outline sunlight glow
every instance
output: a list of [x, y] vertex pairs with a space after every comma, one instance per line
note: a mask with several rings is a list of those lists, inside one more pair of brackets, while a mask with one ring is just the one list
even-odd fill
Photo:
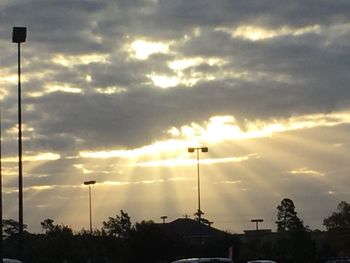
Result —
[[[18, 124], [15, 124], [17, 125], [11, 127], [6, 130], [6, 133], [12, 135], [14, 135], [18, 133]], [[26, 132], [26, 133], [31, 132], [35, 131], [34, 130], [34, 128], [29, 126], [29, 125], [26, 124], [22, 124], [22, 130]]]
[[17, 83], [18, 79], [18, 75], [16, 74], [9, 74], [11, 73], [4, 75], [0, 75], [0, 83], [8, 83], [12, 84]]
[[231, 34], [232, 37], [246, 39], [252, 41], [256, 41], [269, 39], [282, 36], [288, 35], [297, 36], [305, 34], [312, 33], [319, 34], [321, 31], [320, 25], [312, 25], [304, 27], [298, 28], [293, 28], [285, 26], [277, 29], [268, 29], [260, 27], [249, 25], [244, 25], [238, 27], [232, 31], [231, 29], [225, 28], [218, 28], [215, 30], [225, 32]]
[[101, 183], [99, 183], [99, 185], [104, 186], [123, 186], [133, 184], [133, 185], [144, 184], [151, 184], [158, 183], [162, 183], [165, 181], [162, 179], [158, 179], [154, 180], [145, 180], [129, 182], [130, 181], [125, 182], [115, 181], [105, 181]]
[[49, 185], [45, 185], [41, 186], [34, 186], [30, 187], [30, 189], [42, 191], [43, 190], [50, 190], [54, 188], [53, 186]]
[[112, 86], [108, 87], [98, 88], [95, 89], [97, 93], [110, 95], [111, 94], [116, 94], [124, 92], [128, 91], [126, 90], [128, 89], [121, 87]]
[[339, 112], [341, 113], [321, 114], [308, 115], [292, 117], [288, 119], [282, 120], [273, 119], [269, 121], [260, 121], [250, 122], [246, 120], [242, 123], [237, 122], [233, 116], [215, 116], [209, 119], [209, 122], [205, 123], [202, 125], [195, 123], [183, 126], [179, 129], [173, 127], [169, 129], [169, 133], [173, 135], [178, 134], [178, 136], [185, 140], [196, 140], [200, 139], [205, 141], [214, 143], [226, 140], [241, 140], [254, 138], [269, 137], [276, 133], [302, 129], [306, 129], [323, 126], [333, 126], [345, 123], [350, 123], [350, 112]]
[[210, 66], [220, 66], [224, 65], [228, 63], [229, 62], [220, 58], [212, 57], [207, 58], [203, 57], [195, 57], [193, 58], [186, 58], [174, 60], [170, 62], [168, 62], [168, 67], [176, 71], [180, 71], [185, 69], [203, 64], [206, 64]]
[[62, 54], [57, 54], [52, 58], [52, 62], [66, 67], [72, 67], [76, 65], [82, 64], [99, 63], [108, 63], [108, 55], [104, 54], [95, 54], [71, 56], [67, 56]]
[[[337, 113], [308, 115], [292, 117], [288, 119], [272, 120], [258, 121], [250, 122], [246, 120], [242, 122], [237, 121], [233, 116], [215, 116], [211, 118], [203, 124], [192, 123], [189, 125], [185, 125], [179, 128], [173, 127], [169, 127], [168, 134], [173, 138], [130, 150], [89, 151], [82, 151], [78, 153], [81, 158], [94, 158], [98, 159], [119, 158], [133, 158], [151, 155], [159, 155], [160, 152], [182, 152], [190, 145], [210, 144], [230, 141], [243, 140], [257, 138], [270, 137], [277, 133], [319, 127], [327, 127], [334, 126], [346, 123], [350, 123], [350, 112], [341, 112]], [[180, 156], [179, 158], [153, 161], [134, 162], [133, 165], [145, 167], [148, 166], [163, 166], [190, 165], [192, 161]], [[254, 153], [247, 156], [201, 160], [204, 164], [214, 163], [237, 162], [244, 161], [253, 158], [260, 158]]]
[[153, 72], [152, 74], [147, 77], [150, 77], [156, 87], [157, 86], [163, 88], [168, 88], [177, 86], [180, 82], [179, 78], [175, 76], [169, 77], [170, 76], [160, 75], [155, 75]]
[[[181, 85], [188, 87], [192, 87], [197, 83], [201, 81], [208, 81], [219, 80], [236, 79], [250, 81], [255, 81], [264, 80], [268, 78], [277, 82], [290, 83], [294, 80], [289, 75], [282, 73], [276, 73], [272, 75], [265, 72], [241, 70], [243, 71], [234, 71], [227, 69], [224, 66], [229, 62], [223, 59], [214, 57], [196, 57], [192, 58], [186, 58], [178, 59], [168, 62], [169, 69], [173, 70], [173, 75], [162, 75], [162, 73], [153, 72], [145, 76], [151, 79], [154, 85], [163, 88], [169, 88]], [[200, 66], [212, 67], [212, 70], [202, 70]]]
[[[155, 166], [153, 167], [168, 166], [170, 167], [175, 166], [192, 166], [197, 163], [197, 160], [193, 159], [169, 159], [167, 160], [153, 161], [138, 163], [135, 164], [135, 166], [142, 167], [150, 167]], [[239, 157], [217, 158], [205, 159], [201, 159], [201, 164], [217, 164], [222, 163], [241, 162], [246, 161], [253, 158], [255, 159], [260, 157], [258, 155], [253, 153], [246, 156]]]
[[143, 60], [148, 59], [152, 54], [159, 53], [168, 53], [169, 51], [169, 44], [167, 44], [160, 42], [153, 42], [142, 40], [136, 40], [130, 44], [130, 49], [129, 47], [128, 51], [131, 52], [136, 59]]
[[113, 186], [118, 186], [129, 185], [130, 183], [131, 182], [127, 182], [113, 181], [105, 181], [99, 184], [102, 184], [100, 185]]
[[224, 181], [213, 183], [216, 184], [240, 184], [243, 182], [240, 180], [231, 181], [233, 180], [226, 180], [228, 181]]
[[[34, 162], [39, 161], [53, 161], [58, 160], [61, 158], [60, 154], [53, 153], [47, 152], [49, 153], [40, 153], [33, 155], [25, 154], [23, 157], [23, 161], [30, 161]], [[6, 157], [2, 159], [4, 163], [5, 162], [17, 162], [19, 158], [15, 157]]]
[[174, 140], [170, 139], [171, 140], [157, 142], [153, 144], [139, 148], [131, 150], [122, 150], [100, 151], [81, 151], [79, 154], [80, 157], [85, 158], [95, 158], [99, 159], [116, 158], [130, 158], [143, 155], [154, 154], [158, 153], [160, 151], [172, 151], [176, 149], [180, 149], [187, 148], [187, 142], [178, 140]]
[[71, 93], [82, 93], [82, 89], [80, 88], [71, 87], [65, 84], [59, 85], [52, 85], [50, 84], [45, 86], [45, 89], [47, 93], [52, 93], [60, 91], [62, 92]]
[[181, 84], [190, 87], [194, 85], [201, 80], [206, 80], [208, 81], [216, 79], [218, 76], [216, 72], [212, 73], [206, 72], [205, 73], [198, 71], [186, 71], [187, 68], [196, 67], [202, 65], [207, 65], [213, 67], [221, 67], [229, 62], [219, 58], [213, 57], [195, 57], [193, 58], [186, 58], [178, 59], [168, 62], [168, 67], [175, 72], [173, 76], [171, 76], [158, 74], [154, 72], [151, 74], [147, 75], [152, 81], [154, 85], [163, 88], [168, 88], [177, 86]]
[[324, 173], [314, 170], [306, 168], [299, 168], [301, 169], [294, 170], [290, 172], [291, 174], [299, 176], [324, 176]]

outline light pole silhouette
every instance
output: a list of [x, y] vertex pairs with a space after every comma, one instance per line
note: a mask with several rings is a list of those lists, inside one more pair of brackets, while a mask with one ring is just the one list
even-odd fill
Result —
[[12, 42], [18, 44], [18, 180], [19, 206], [18, 210], [19, 216], [19, 256], [21, 260], [23, 257], [23, 251], [24, 247], [23, 242], [23, 185], [22, 152], [22, 123], [21, 100], [21, 61], [20, 44], [25, 42], [27, 33], [26, 27], [13, 27]]
[[259, 229], [258, 226], [259, 222], [263, 222], [265, 220], [261, 219], [251, 219], [251, 222], [255, 222], [256, 224], [256, 231], [260, 230]]
[[165, 216], [161, 216], [161, 218], [164, 225], [165, 221], [165, 220], [169, 217]]
[[0, 262], [3, 263], [3, 228], [2, 223], [3, 219], [2, 204], [3, 204], [2, 197], [2, 112], [1, 103], [0, 105], [0, 223]]
[[198, 220], [200, 228], [200, 248], [202, 245], [202, 230], [201, 223], [202, 225], [201, 218], [202, 213], [201, 208], [201, 203], [200, 196], [201, 198], [200, 185], [200, 170], [199, 168], [200, 164], [199, 157], [199, 153], [200, 151], [204, 153], [208, 152], [208, 147], [190, 147], [192, 148], [188, 148], [188, 152], [191, 153], [195, 152], [196, 150], [197, 164], [197, 180], [198, 198], [198, 211], [197, 209], [198, 215]]
[[202, 153], [208, 152], [208, 147], [199, 147], [195, 148], [188, 148], [188, 152], [191, 153], [195, 152], [196, 150], [197, 164], [197, 179], [198, 197], [198, 216], [200, 224], [201, 222], [201, 213], [202, 215], [201, 207], [201, 203], [200, 196], [201, 198], [200, 191], [200, 172], [199, 165], [200, 167], [199, 155], [199, 151], [204, 152]]
[[89, 187], [89, 217], [90, 221], [89, 219], [90, 225], [90, 233], [92, 236], [92, 216], [91, 201], [91, 185], [95, 184], [97, 182], [95, 181], [86, 181], [85, 180], [84, 185], [88, 185]]

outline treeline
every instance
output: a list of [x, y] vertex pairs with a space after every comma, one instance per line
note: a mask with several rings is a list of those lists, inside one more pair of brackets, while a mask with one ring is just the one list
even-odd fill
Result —
[[[73, 231], [69, 226], [62, 224], [55, 224], [54, 220], [49, 218], [41, 222], [42, 234], [35, 234], [25, 231], [24, 240], [24, 263], [60, 263], [64, 262], [69, 263], [91, 262], [98, 263], [113, 262], [134, 263], [169, 262], [174, 259], [181, 258], [203, 256], [216, 256], [227, 257], [229, 247], [233, 248], [234, 262], [244, 262], [248, 260], [261, 258], [274, 259], [281, 263], [325, 262], [328, 257], [350, 256], [350, 205], [346, 202], [340, 202], [335, 213], [324, 219], [323, 223], [328, 231], [311, 230], [298, 216], [292, 199], [285, 198], [277, 208], [277, 232], [250, 236], [226, 233], [225, 235], [202, 238], [202, 245], [179, 235], [170, 234], [158, 225], [151, 221], [145, 221], [132, 223], [128, 214], [122, 210], [113, 217], [109, 217], [103, 224], [102, 229], [94, 229], [91, 234], [88, 230], [83, 229], [77, 232]], [[18, 258], [18, 222], [11, 220], [3, 220], [3, 253], [5, 257]]]
[[336, 258], [350, 258], [350, 204], [344, 201], [339, 203], [336, 212], [323, 220], [323, 224], [328, 231], [312, 230], [299, 218], [295, 209], [295, 205], [291, 199], [285, 198], [277, 208], [277, 218], [276, 223], [278, 232], [259, 236], [252, 237], [242, 244], [239, 250], [240, 254], [236, 259], [243, 262], [242, 259], [250, 259], [265, 258], [274, 259], [279, 262], [294, 263], [307, 263], [320, 262], [324, 263], [327, 259]]

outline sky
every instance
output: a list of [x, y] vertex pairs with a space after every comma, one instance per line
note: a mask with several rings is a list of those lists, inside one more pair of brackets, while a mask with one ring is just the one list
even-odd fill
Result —
[[40, 222], [48, 218], [77, 230], [89, 228], [89, 192], [83, 181], [96, 180], [91, 189], [93, 228], [101, 228], [103, 222], [123, 211], [129, 214], [133, 223], [143, 220], [162, 222], [161, 216], [167, 215], [167, 222], [186, 216], [192, 217], [198, 208], [197, 153], [188, 153], [188, 147], [208, 147], [209, 153], [199, 152], [201, 210], [214, 227], [236, 233], [256, 228], [250, 219], [263, 218], [260, 228], [276, 230], [277, 208], [283, 198], [293, 199], [299, 217], [312, 229], [324, 230], [323, 219], [331, 215], [340, 201], [349, 201], [350, 101], [350, 2], [346, 0], [298, 0], [281, 2], [277, 0], [190, 0], [2, 0], [0, 6], [0, 85], [2, 140], [3, 217], [18, 220], [17, 48], [11, 38], [13, 26], [27, 26], [27, 41], [21, 45], [24, 209], [24, 221], [30, 232], [41, 232]]

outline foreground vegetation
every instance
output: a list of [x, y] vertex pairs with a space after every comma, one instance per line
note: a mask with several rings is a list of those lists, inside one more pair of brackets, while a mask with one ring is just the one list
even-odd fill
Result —
[[[293, 201], [285, 197], [277, 208], [277, 232], [263, 235], [248, 236], [228, 233], [219, 237], [208, 237], [200, 247], [198, 242], [191, 242], [180, 235], [170, 235], [162, 230], [160, 226], [151, 221], [143, 221], [132, 224], [129, 215], [123, 211], [104, 222], [101, 230], [95, 230], [91, 233], [85, 229], [75, 233], [69, 226], [55, 224], [53, 219], [47, 219], [41, 222], [43, 234], [34, 234], [26, 232], [24, 237], [25, 245], [24, 258], [26, 263], [85, 262], [169, 262], [173, 259], [184, 257], [207, 256], [227, 256], [229, 247], [233, 248], [234, 262], [245, 262], [250, 259], [263, 258], [275, 259], [280, 262], [302, 263], [307, 262], [323, 262], [330, 257], [350, 255], [350, 205], [345, 202], [341, 202], [333, 214], [323, 221], [327, 231], [311, 230], [298, 218]], [[17, 258], [18, 248], [18, 223], [13, 220], [3, 220], [4, 257]], [[206, 218], [201, 224], [207, 223]]]

